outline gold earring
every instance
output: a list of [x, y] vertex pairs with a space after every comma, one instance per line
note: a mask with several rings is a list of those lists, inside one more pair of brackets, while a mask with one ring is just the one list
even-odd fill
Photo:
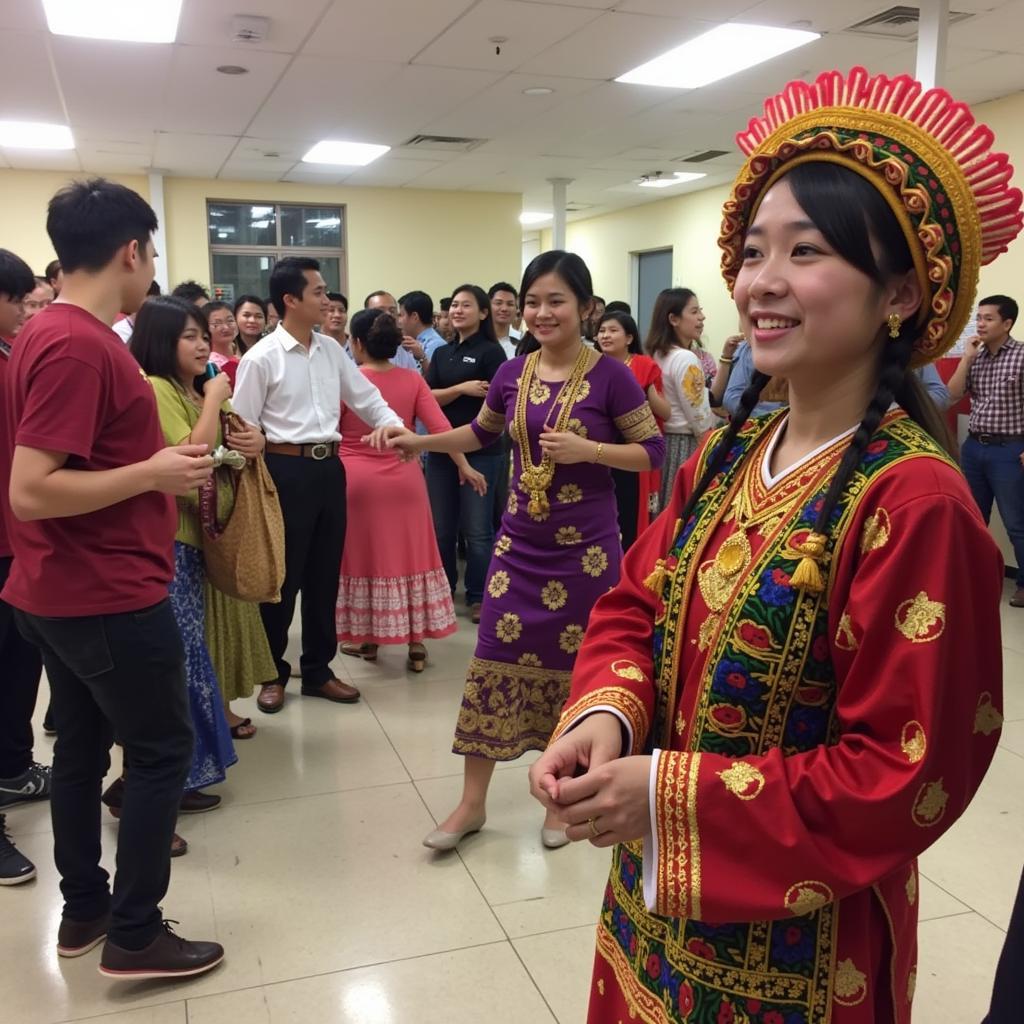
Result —
[[899, 337], [902, 324], [899, 314], [894, 312], [889, 315], [888, 320], [889, 336], [891, 339], [895, 339]]

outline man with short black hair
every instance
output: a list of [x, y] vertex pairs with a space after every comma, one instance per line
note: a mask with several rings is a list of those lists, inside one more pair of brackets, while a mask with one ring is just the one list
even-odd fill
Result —
[[412, 291], [402, 296], [399, 300], [398, 324], [403, 333], [403, 348], [414, 357], [421, 371], [425, 373], [434, 352], [448, 342], [434, 329], [433, 301], [430, 295], [422, 291]]
[[[50, 200], [46, 227], [66, 275], [59, 299], [33, 319], [15, 344], [4, 388], [6, 443], [0, 447], [0, 466], [10, 477], [12, 570], [3, 591], [24, 636], [42, 649], [58, 734], [54, 757], [51, 803], [55, 859], [65, 903], [56, 946], [59, 955], [75, 958], [105, 941], [98, 971], [114, 979], [181, 978], [208, 971], [224, 958], [220, 944], [181, 940], [162, 919], [160, 905], [169, 884], [171, 840], [194, 746], [183, 647], [167, 593], [174, 571], [173, 541], [178, 519], [173, 497], [191, 493], [211, 476], [212, 463], [204, 445], [165, 447], [152, 386], [111, 326], [118, 312], [138, 310], [154, 277], [156, 214], [136, 192], [101, 178], [69, 184]], [[125, 783], [112, 897], [101, 855], [100, 791], [115, 736], [130, 764]]]
[[278, 671], [277, 681], [263, 685], [256, 704], [264, 713], [276, 713], [282, 709], [291, 668], [284, 656], [298, 592], [302, 593], [302, 653], [300, 663], [303, 695], [341, 703], [358, 702], [360, 690], [336, 678], [329, 664], [337, 653], [335, 614], [346, 523], [344, 466], [338, 456], [340, 411], [343, 402], [372, 427], [369, 442], [379, 449], [390, 434], [405, 432], [402, 422], [336, 341], [313, 330], [326, 319], [329, 304], [327, 288], [315, 258], [287, 257], [277, 262], [270, 277], [271, 301], [281, 317], [280, 325], [241, 359], [233, 401], [235, 411], [250, 423], [260, 424], [267, 437], [266, 462], [277, 488], [284, 520], [286, 571], [279, 604], [261, 604], [261, 615]]
[[[41, 657], [37, 648], [22, 637], [16, 626], [13, 607], [0, 598], [0, 663], [4, 676], [0, 691], [0, 809], [23, 801], [49, 798], [51, 784], [51, 770], [33, 761], [33, 734], [31, 720], [35, 706], [42, 669]], [[34, 293], [38, 283], [27, 264], [8, 250], [0, 249], [0, 389], [6, 378], [13, 345], [8, 340], [18, 333], [22, 323], [22, 299]], [[36, 876], [35, 866], [15, 848], [5, 832], [5, 816], [0, 812], [0, 885], [13, 885], [28, 881]], [[0, 515], [0, 589], [9, 577], [13, 558], [6, 522], [6, 507]], [[1, 500], [7, 506], [9, 477], [0, 471]], [[0, 446], [7, 447], [9, 439], [5, 418], [0, 415]], [[0, 392], [0, 409], [6, 400]], [[43, 284], [52, 296], [45, 278]]]
[[[364, 309], [382, 308], [391, 315], [398, 323], [399, 313], [399, 307], [394, 295], [382, 289], [369, 294], [364, 301]], [[402, 346], [390, 361], [394, 366], [406, 369], [411, 369], [422, 373], [422, 368], [416, 357]]]
[[200, 307], [204, 306], [211, 301], [209, 293], [205, 287], [193, 280], [187, 280], [178, 284], [171, 292], [172, 297], [176, 297]]
[[962, 447], [961, 455], [964, 474], [984, 519], [988, 524], [994, 500], [1014, 550], [1016, 565], [1016, 590], [1010, 601], [1011, 607], [1024, 607], [1024, 345], [1010, 336], [1019, 312], [1017, 302], [1004, 295], [994, 295], [982, 299], [978, 304], [977, 333], [967, 341], [964, 354], [948, 385], [951, 401], [955, 404], [968, 394], [971, 399], [969, 434]]
[[491, 286], [488, 293], [491, 305], [491, 314], [498, 342], [502, 347], [507, 359], [515, 358], [517, 345], [523, 335], [512, 326], [518, 307], [518, 293], [514, 285], [507, 282], [498, 282]]
[[348, 298], [341, 292], [327, 292], [328, 310], [323, 322], [322, 328], [325, 334], [333, 338], [343, 348], [347, 348], [348, 342], [347, 330], [348, 310]]
[[451, 327], [450, 320], [450, 313], [451, 297], [447, 296], [439, 299], [438, 309], [435, 315], [434, 325], [435, 329], [446, 342], [451, 342], [454, 338], [454, 333]]

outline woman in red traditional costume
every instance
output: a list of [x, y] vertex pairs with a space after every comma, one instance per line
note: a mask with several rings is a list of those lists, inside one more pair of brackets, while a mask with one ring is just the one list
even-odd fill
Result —
[[[983, 778], [997, 743], [1001, 719], [1000, 558], [948, 448], [943, 427], [912, 371], [950, 348], [969, 317], [980, 266], [995, 258], [1021, 230], [1021, 192], [1008, 186], [1013, 169], [966, 107], [905, 77], [872, 77], [859, 68], [790, 85], [738, 139], [748, 158], [723, 212], [723, 263], [758, 370], [731, 425], [712, 436], [680, 473], [669, 507], [626, 556], [620, 583], [597, 603], [575, 666], [570, 698], [551, 744], [530, 772], [534, 795], [569, 823], [568, 837], [615, 849], [600, 922], [589, 1021], [708, 1024], [909, 1024], [916, 975], [917, 857], [962, 813]], [[773, 376], [788, 379], [790, 409], [747, 421], [762, 389]]]

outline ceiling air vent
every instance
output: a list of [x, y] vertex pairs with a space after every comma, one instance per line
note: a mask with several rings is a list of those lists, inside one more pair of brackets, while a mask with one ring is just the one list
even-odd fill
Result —
[[566, 211], [570, 213], [575, 212], [581, 212], [593, 208], [595, 204], [591, 203], [569, 201], [566, 206]]
[[402, 144], [405, 148], [416, 148], [436, 151], [459, 152], [468, 152], [483, 144], [486, 139], [420, 134], [414, 136]]
[[[868, 36], [906, 40], [912, 40], [917, 37], [920, 14], [919, 8], [908, 6], [894, 6], [870, 18], [848, 27], [845, 31]], [[972, 13], [949, 11], [949, 25], [964, 21], [973, 16]]]
[[725, 151], [716, 149], [707, 149], [709, 150], [700, 151], [691, 155], [673, 158], [672, 162], [695, 163], [700, 163], [730, 155], [729, 151]]

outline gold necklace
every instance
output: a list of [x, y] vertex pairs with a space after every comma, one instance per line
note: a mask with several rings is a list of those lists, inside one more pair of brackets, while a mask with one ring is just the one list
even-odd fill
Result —
[[[539, 349], [531, 354], [526, 359], [516, 401], [514, 416], [515, 433], [520, 455], [521, 473], [518, 485], [521, 490], [529, 495], [528, 512], [533, 518], [543, 518], [551, 511], [547, 492], [554, 478], [554, 463], [549, 453], [544, 452], [539, 465], [533, 462], [527, 428], [527, 402], [534, 385], [543, 383], [535, 376], [541, 353]], [[562, 407], [551, 431], [564, 432], [585, 377], [589, 356], [585, 346], [581, 346], [580, 352], [557, 401]]]

